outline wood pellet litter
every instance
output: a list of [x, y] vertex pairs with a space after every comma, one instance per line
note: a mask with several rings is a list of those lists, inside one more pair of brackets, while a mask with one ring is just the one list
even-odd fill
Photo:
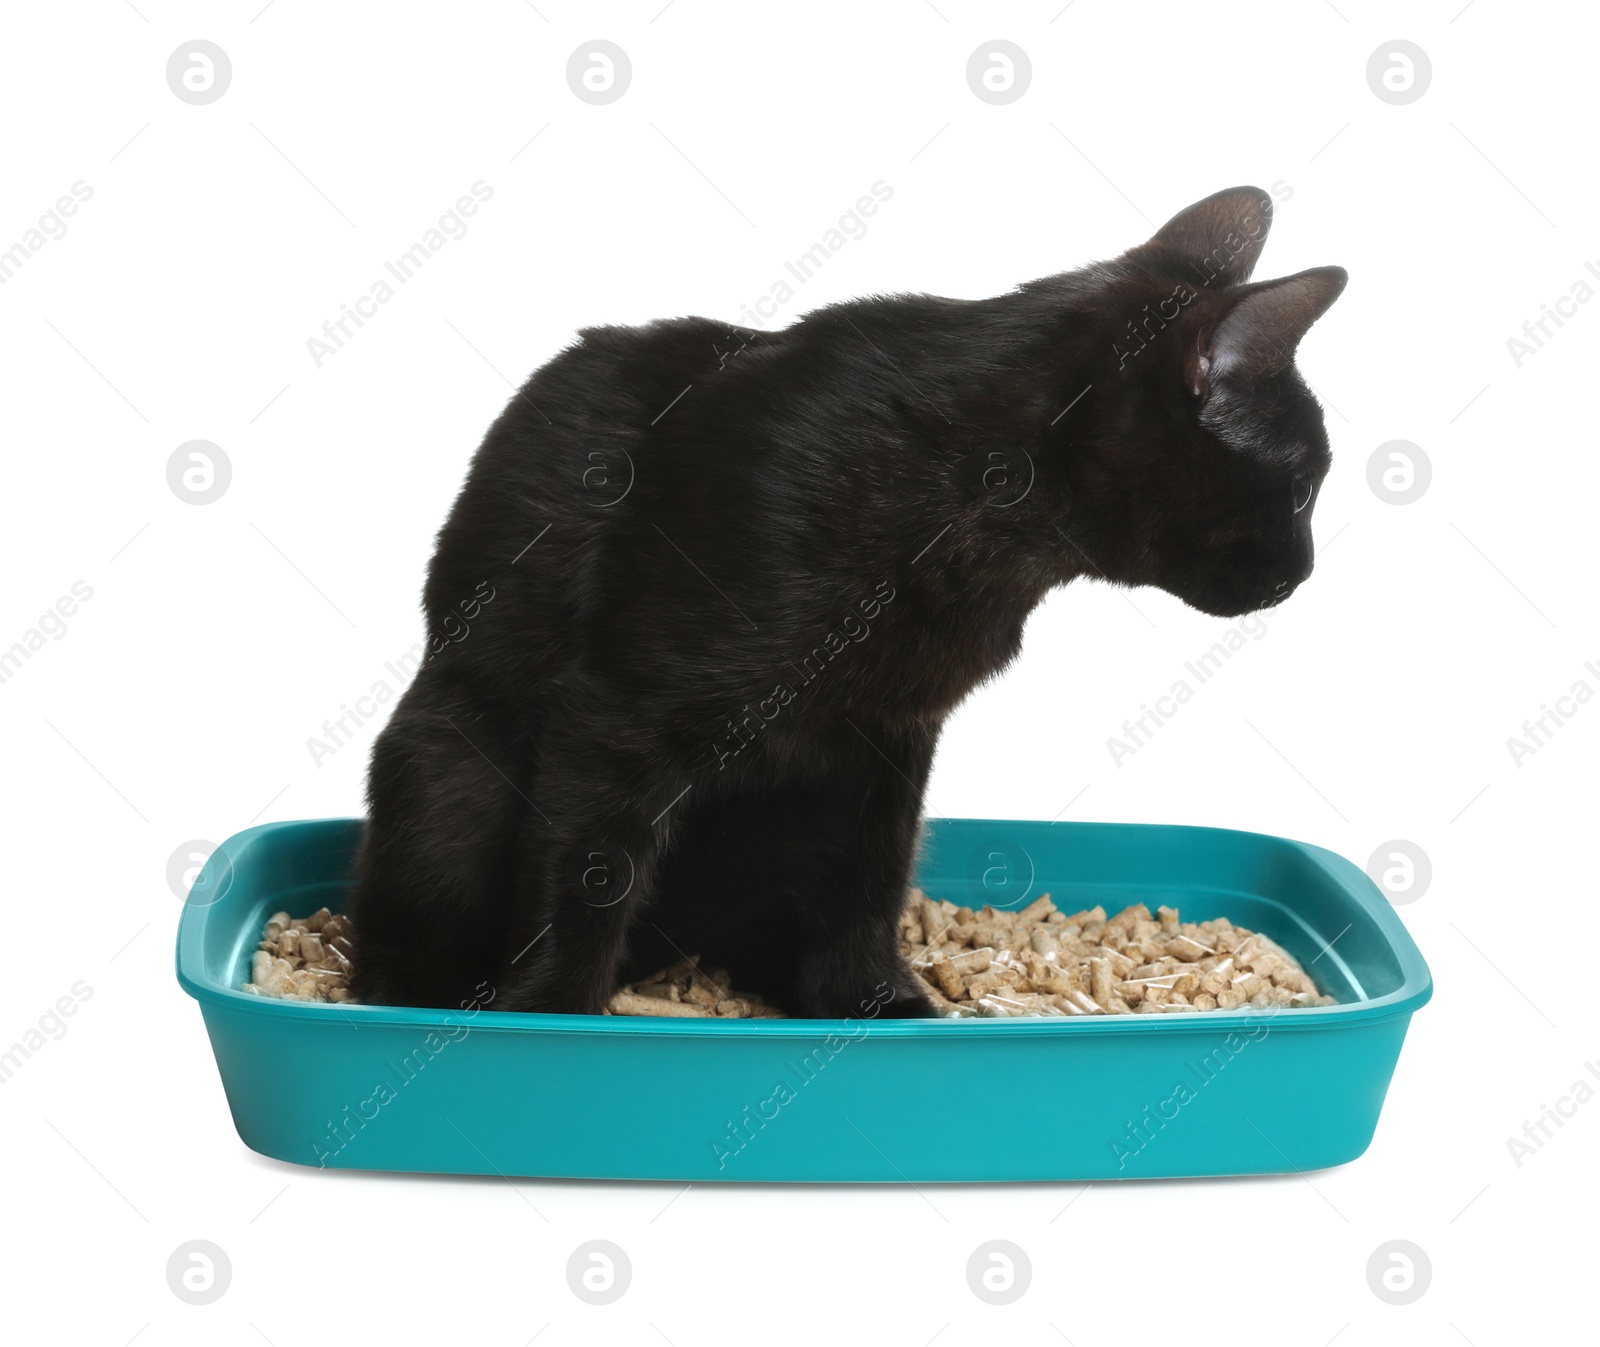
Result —
[[287, 912], [278, 912], [269, 917], [252, 958], [250, 978], [243, 986], [244, 991], [278, 999], [303, 1001], [350, 1002], [349, 981], [351, 965], [350, 921], [323, 908], [307, 917], [292, 920]]
[[732, 989], [728, 973], [719, 969], [701, 970], [694, 961], [684, 960], [645, 980], [624, 985], [612, 998], [604, 1013], [619, 1015], [660, 1015], [697, 1018], [783, 1018], [783, 1014], [756, 994]]
[[1126, 907], [1110, 918], [1101, 905], [1069, 915], [1059, 911], [1047, 894], [1015, 912], [988, 907], [977, 911], [934, 900], [913, 889], [901, 920], [901, 949], [923, 978], [942, 1014], [957, 1017], [1073, 1016], [1142, 1013], [1189, 1013], [1250, 1007], [1333, 1005], [1289, 953], [1267, 937], [1221, 919], [1183, 924], [1176, 909], [1161, 905], [1153, 916], [1144, 903]]
[[[986, 906], [978, 911], [935, 900], [913, 888], [900, 921], [900, 949], [923, 980], [941, 1016], [950, 1018], [1192, 1013], [1248, 1007], [1309, 1007], [1335, 1004], [1288, 953], [1269, 938], [1220, 918], [1200, 923], [1181, 923], [1177, 909], [1135, 904], [1109, 917], [1101, 905], [1071, 915], [1060, 912], [1047, 894], [1016, 912]], [[243, 991], [277, 999], [350, 1003], [351, 923], [324, 908], [301, 920], [278, 911], [267, 921]], [[783, 1013], [754, 994], [731, 988], [727, 973], [685, 960], [617, 991], [603, 1013], [698, 1018], [783, 1018]]]

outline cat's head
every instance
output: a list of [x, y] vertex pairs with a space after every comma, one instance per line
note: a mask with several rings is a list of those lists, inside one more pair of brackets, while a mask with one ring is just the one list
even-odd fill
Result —
[[1311, 522], [1318, 491], [1332, 461], [1321, 408], [1294, 365], [1299, 340], [1341, 293], [1348, 277], [1341, 267], [1321, 267], [1277, 280], [1249, 282], [1270, 225], [1273, 200], [1258, 188], [1242, 187], [1218, 193], [1180, 212], [1145, 243], [1107, 268], [1112, 280], [1104, 310], [1112, 348], [1091, 396], [1098, 431], [1076, 463], [1077, 484], [1097, 494], [1096, 511], [1114, 518], [1117, 536], [1101, 536], [1107, 577], [1130, 584], [1158, 585], [1203, 612], [1228, 618], [1282, 602], [1312, 572], [1314, 553]]

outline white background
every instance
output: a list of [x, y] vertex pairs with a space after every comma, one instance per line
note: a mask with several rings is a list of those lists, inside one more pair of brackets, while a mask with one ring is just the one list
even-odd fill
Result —
[[[1583, 306], [1519, 369], [1506, 343], [1600, 258], [1592, 158], [1594, 19], [1574, 6], [1334, 3], [1120, 6], [1105, 3], [669, 4], [325, 5], [105, 0], [10, 10], [0, 60], [5, 136], [0, 248], [11, 247], [78, 180], [94, 194], [0, 289], [6, 491], [0, 648], [82, 580], [94, 595], [0, 690], [11, 956], [0, 984], [0, 1046], [21, 1038], [79, 980], [93, 995], [0, 1089], [7, 1335], [60, 1342], [657, 1342], [854, 1342], [1123, 1342], [1177, 1332], [1194, 1343], [1509, 1342], [1593, 1331], [1585, 1207], [1594, 1194], [1600, 1101], [1587, 1104], [1519, 1167], [1506, 1143], [1600, 1059], [1590, 944], [1596, 702], [1517, 766], [1506, 741], [1600, 660], [1591, 584], [1600, 303]], [[1401, 912], [1433, 968], [1438, 995], [1414, 1022], [1372, 1149], [1357, 1163], [1306, 1178], [1117, 1185], [793, 1190], [424, 1179], [319, 1173], [255, 1157], [235, 1137], [197, 1010], [174, 984], [168, 859], [186, 839], [218, 841], [253, 821], [356, 814], [375, 721], [319, 767], [305, 742], [422, 636], [417, 596], [432, 540], [479, 438], [516, 383], [588, 325], [698, 312], [732, 322], [880, 178], [894, 196], [774, 321], [859, 293], [920, 290], [974, 298], [1129, 248], [1182, 205], [1237, 182], [1277, 189], [1280, 206], [1259, 276], [1341, 263], [1350, 288], [1302, 346], [1301, 367], [1326, 402], [1336, 464], [1318, 503], [1316, 576], [1146, 747], [1116, 766], [1105, 741], [1227, 628], [1160, 593], [1074, 585], [1034, 615], [1019, 664], [957, 713], [936, 763], [930, 814], [1206, 823], [1292, 835], [1365, 861], [1387, 839], [1408, 839], [1432, 859], [1432, 887]], [[306, 344], [479, 179], [494, 193], [458, 238], [319, 369]], [[987, 1080], [951, 1090], [951, 1144], [1030, 1145], [1007, 1128], [1007, 1096], [1028, 1082]], [[991, 1237], [1021, 1244], [1035, 1268], [1029, 1295], [996, 1309], [967, 1291], [966, 1257]], [[591, 1237], [623, 1245], [635, 1269], [629, 1293], [603, 1310], [567, 1290], [566, 1257]], [[221, 1244], [234, 1266], [227, 1295], [198, 1309], [167, 1289], [168, 1254], [195, 1237]], [[567, 87], [568, 55], [597, 36], [626, 49], [634, 76], [620, 101], [592, 107]], [[1419, 1302], [1395, 1308], [1368, 1289], [1367, 1257], [1391, 1238], [1425, 1248], [1434, 1278]], [[195, 37], [227, 50], [233, 82], [217, 102], [189, 106], [166, 85], [168, 55]], [[968, 55], [998, 37], [1030, 54], [1032, 85], [1009, 106], [984, 103], [966, 85]], [[192, 438], [221, 445], [234, 475], [220, 500], [197, 508], [168, 489], [166, 461]], [[1368, 88], [1368, 56], [1395, 37], [1427, 51], [1433, 80], [1419, 101], [1391, 106]], [[1368, 457], [1393, 438], [1422, 446], [1434, 477], [1417, 502], [1397, 507], [1368, 486]]]

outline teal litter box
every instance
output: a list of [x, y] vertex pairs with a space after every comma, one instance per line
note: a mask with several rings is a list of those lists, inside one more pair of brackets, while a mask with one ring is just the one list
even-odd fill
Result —
[[1412, 1013], [1431, 998], [1430, 971], [1394, 911], [1360, 868], [1325, 849], [1272, 836], [1196, 827], [939, 819], [929, 821], [917, 881], [930, 895], [968, 906], [1020, 907], [1047, 891], [1062, 910], [1168, 903], [1190, 921], [1226, 916], [1283, 944], [1341, 1004], [1320, 1008], [1078, 1018], [931, 1020], [696, 1020], [355, 1006], [274, 1001], [238, 991], [265, 919], [274, 911], [340, 910], [363, 824], [358, 819], [276, 823], [246, 830], [220, 846], [197, 879], [178, 928], [177, 979], [199, 1003], [237, 1130], [248, 1147], [282, 1161], [327, 1168], [536, 1177], [779, 1182], [1065, 1181], [1305, 1172], [1354, 1160], [1369, 1146]]

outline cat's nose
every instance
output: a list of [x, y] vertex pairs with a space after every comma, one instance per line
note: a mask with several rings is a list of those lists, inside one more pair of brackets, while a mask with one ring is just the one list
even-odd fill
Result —
[[1276, 607], [1288, 599], [1309, 574], [1309, 567], [1304, 573], [1290, 578], [1279, 579], [1262, 601], [1262, 608]]
[[1287, 587], [1290, 592], [1309, 578], [1314, 568], [1316, 554], [1308, 543], [1299, 550], [1299, 555], [1295, 557], [1288, 575], [1280, 583], [1279, 588]]

